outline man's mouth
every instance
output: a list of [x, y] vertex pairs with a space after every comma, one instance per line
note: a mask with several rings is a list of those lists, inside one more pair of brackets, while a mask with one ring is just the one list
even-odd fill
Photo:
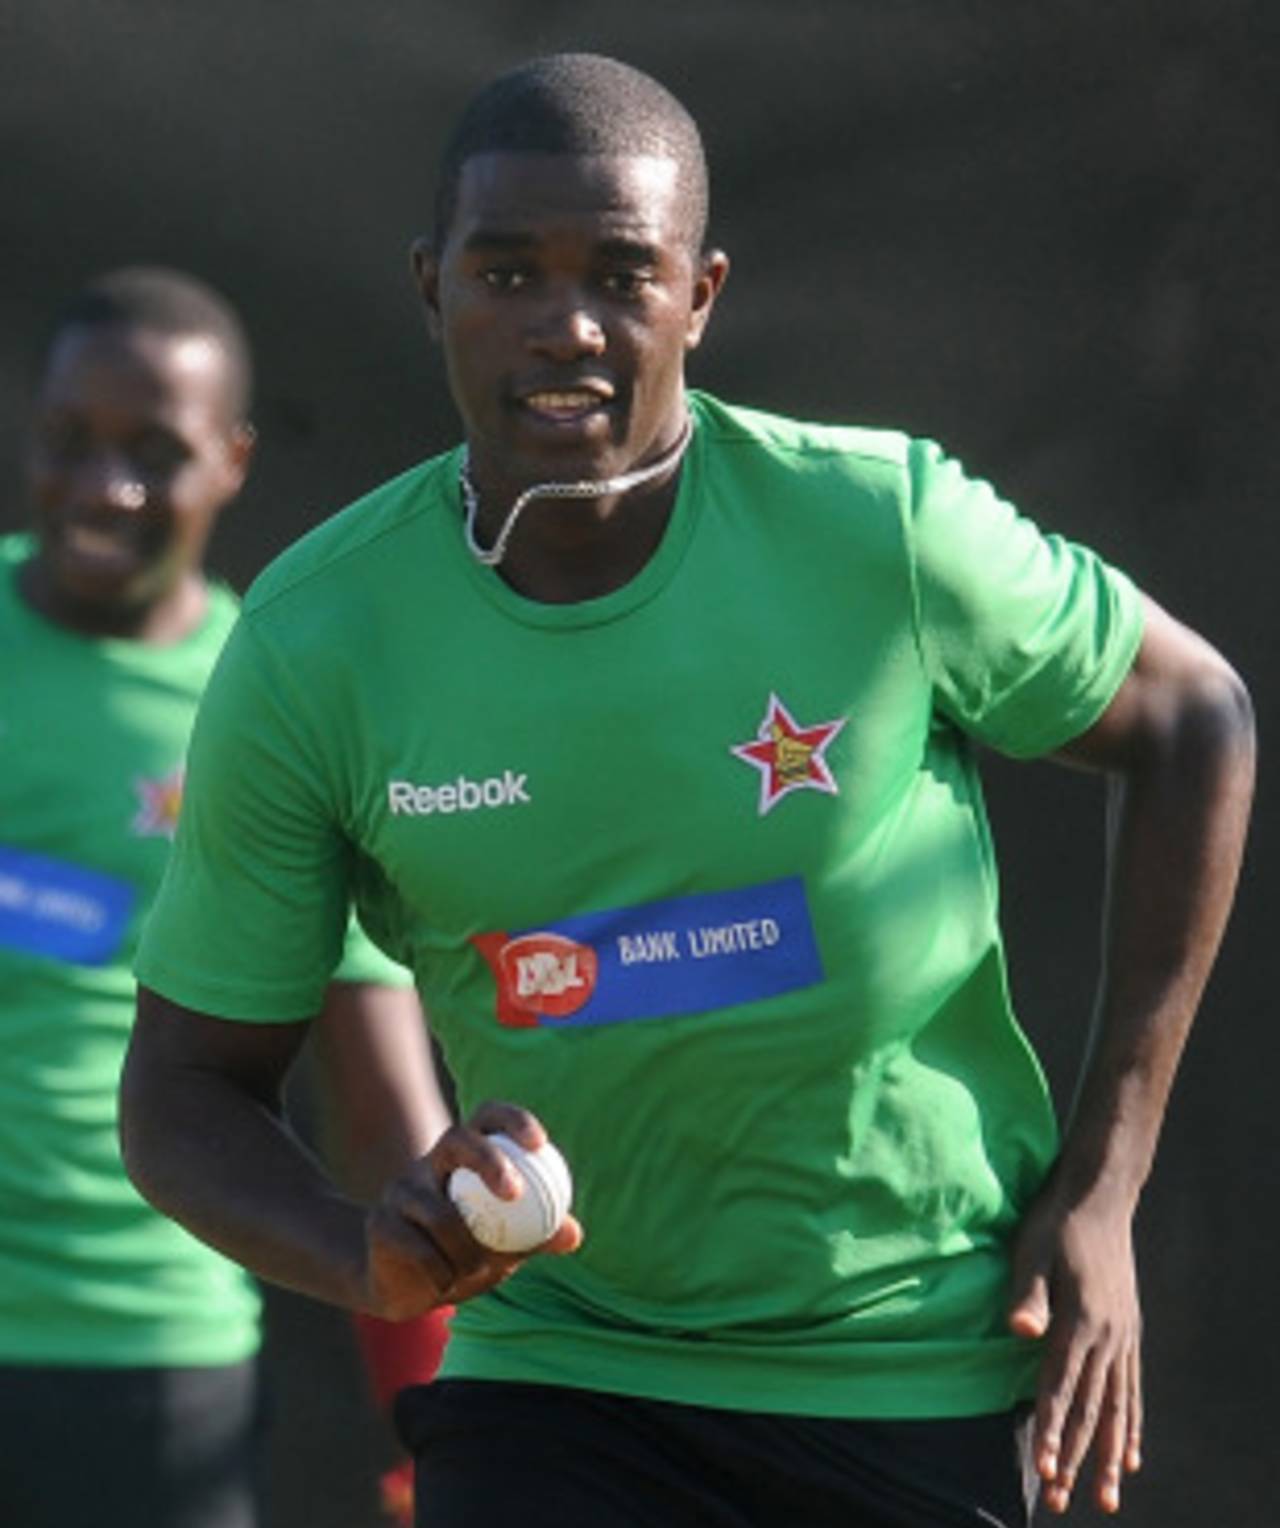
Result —
[[65, 524], [61, 527], [57, 539], [65, 553], [82, 562], [118, 565], [135, 563], [143, 554], [138, 531], [131, 525], [104, 525], [78, 521]]
[[129, 544], [129, 538], [121, 536], [117, 531], [93, 527], [86, 525], [75, 525], [67, 528], [64, 537], [66, 543], [76, 549], [92, 553], [111, 553]]
[[602, 386], [533, 390], [522, 395], [520, 401], [523, 407], [543, 419], [558, 423], [571, 423], [585, 418], [608, 407], [613, 400], [613, 390]]

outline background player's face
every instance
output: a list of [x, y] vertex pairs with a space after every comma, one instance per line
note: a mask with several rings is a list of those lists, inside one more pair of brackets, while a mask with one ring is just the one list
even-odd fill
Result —
[[242, 487], [252, 433], [229, 416], [227, 359], [217, 342], [202, 336], [169, 336], [121, 325], [67, 329], [54, 343], [40, 391], [28, 465], [41, 571], [49, 592], [67, 605], [104, 614], [148, 610], [164, 598], [201, 560], [218, 511]]
[[514, 493], [536, 481], [610, 477], [652, 459], [673, 443], [683, 424], [684, 355], [698, 343], [728, 265], [723, 255], [696, 253], [683, 217], [676, 162], [665, 158], [505, 154], [476, 155], [463, 166], [454, 217], [439, 258], [420, 246], [414, 257], [432, 328], [442, 343], [452, 392], [465, 425], [475, 475], [484, 490]]

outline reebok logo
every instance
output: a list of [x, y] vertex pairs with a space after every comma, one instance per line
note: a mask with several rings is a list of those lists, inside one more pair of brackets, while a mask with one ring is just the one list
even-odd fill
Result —
[[403, 780], [388, 781], [388, 803], [392, 815], [408, 815], [412, 816], [474, 811], [529, 803], [531, 799], [527, 787], [527, 773], [517, 773], [507, 768], [500, 776], [493, 776], [477, 783], [461, 775], [454, 782], [433, 786], [419, 785]]

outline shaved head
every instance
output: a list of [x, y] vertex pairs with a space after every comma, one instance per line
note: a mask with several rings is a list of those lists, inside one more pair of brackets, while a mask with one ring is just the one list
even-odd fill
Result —
[[681, 221], [693, 250], [700, 252], [705, 242], [709, 207], [707, 166], [700, 133], [692, 117], [674, 96], [650, 76], [613, 59], [597, 55], [572, 53], [538, 58], [493, 80], [469, 101], [447, 143], [441, 161], [435, 205], [434, 247], [442, 249], [454, 217], [462, 168], [474, 156], [503, 153], [666, 158], [677, 165]]

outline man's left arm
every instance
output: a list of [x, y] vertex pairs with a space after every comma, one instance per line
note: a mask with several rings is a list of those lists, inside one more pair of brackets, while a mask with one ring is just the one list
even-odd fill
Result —
[[1015, 1238], [1010, 1328], [1019, 1335], [1046, 1338], [1035, 1425], [1036, 1461], [1050, 1510], [1065, 1512], [1087, 1451], [1094, 1449], [1097, 1504], [1107, 1511], [1119, 1510], [1121, 1474], [1139, 1468], [1142, 1424], [1139, 1305], [1132, 1242], [1132, 1218], [1151, 1166], [1174, 1074], [1221, 939], [1237, 883], [1252, 793], [1255, 749], [1251, 705], [1243, 683], [1213, 648], [1148, 600], [1145, 633], [1134, 666], [1099, 721], [1054, 755], [1062, 762], [1106, 773], [1111, 788], [1104, 965], [1090, 1050], [1058, 1161]]

